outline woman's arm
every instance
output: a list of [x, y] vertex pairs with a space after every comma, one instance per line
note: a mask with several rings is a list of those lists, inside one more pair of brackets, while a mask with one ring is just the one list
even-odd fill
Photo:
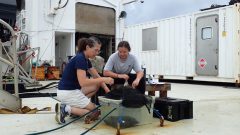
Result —
[[141, 79], [144, 75], [143, 71], [140, 71], [136, 73], [136, 79], [133, 81], [132, 86], [134, 88], [136, 88], [138, 86]]
[[97, 85], [102, 83], [106, 83], [111, 85], [112, 83], [113, 85], [113, 79], [109, 77], [102, 77], [91, 79], [87, 78], [86, 75], [86, 71], [84, 70], [78, 69], [77, 72], [77, 76], [80, 86], [83, 87], [94, 85]]
[[[89, 72], [93, 78], [98, 78], [102, 77], [100, 76], [95, 68], [91, 68], [90, 70], [89, 68]], [[105, 94], [106, 93], [110, 92], [110, 90], [104, 82], [102, 84], [101, 82], [101, 87], [105, 90]]]
[[118, 74], [113, 72], [109, 70], [104, 70], [103, 73], [104, 76], [115, 78], [118, 78]]
[[143, 76], [144, 76], [144, 72], [142, 71], [140, 71], [136, 73], [137, 75], [136, 79], [140, 81]]
[[114, 78], [119, 78], [127, 80], [129, 79], [129, 76], [126, 74], [118, 74], [111, 71], [107, 71], [107, 70], [103, 72], [103, 75], [106, 76]]

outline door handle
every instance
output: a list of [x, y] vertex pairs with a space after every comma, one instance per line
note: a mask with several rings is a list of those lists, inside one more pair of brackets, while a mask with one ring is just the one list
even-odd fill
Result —
[[218, 66], [216, 64], [215, 66], [215, 70], [218, 70]]

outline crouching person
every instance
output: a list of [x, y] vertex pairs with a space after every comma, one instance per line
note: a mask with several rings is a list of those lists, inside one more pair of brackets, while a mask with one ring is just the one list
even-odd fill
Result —
[[[124, 84], [127, 80], [132, 87], [133, 88], [139, 90], [143, 95], [145, 92], [145, 87], [146, 81], [145, 83], [144, 73], [142, 69], [141, 68], [140, 64], [137, 59], [137, 57], [130, 53], [131, 49], [130, 44], [126, 41], [120, 41], [117, 48], [117, 52], [113, 53], [109, 58], [104, 68], [104, 70], [103, 75], [106, 76], [114, 78], [114, 83], [117, 84]], [[130, 73], [133, 69], [136, 73], [137, 74], [132, 74]]]
[[[101, 45], [93, 40], [87, 38], [83, 38], [78, 40], [78, 52], [69, 62], [66, 66], [61, 79], [59, 83], [57, 93], [57, 97], [62, 102], [55, 105], [56, 116], [55, 118], [58, 123], [65, 123], [65, 117], [69, 115], [74, 115], [81, 116], [95, 109], [97, 106], [90, 101], [91, 96], [95, 95], [100, 86], [104, 89], [106, 93], [110, 91], [106, 85], [107, 84], [112, 85], [114, 82], [112, 78], [108, 77], [100, 77], [96, 70], [92, 66], [88, 58], [93, 58], [100, 52]], [[87, 116], [99, 117], [98, 109]], [[85, 75], [88, 71], [94, 78], [89, 78]]]

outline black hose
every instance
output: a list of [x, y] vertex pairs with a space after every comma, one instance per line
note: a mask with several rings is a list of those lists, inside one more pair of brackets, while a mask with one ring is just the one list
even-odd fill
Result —
[[[44, 89], [50, 89], [48, 87], [54, 84], [58, 84], [58, 82], [54, 82], [50, 83], [44, 86], [38, 88], [26, 89], [27, 92], [33, 92], [40, 91]], [[58, 85], [51, 87], [50, 88], [56, 87]]]
[[115, 108], [114, 108], [101, 119], [90, 128], [84, 132], [79, 135], [83, 135], [87, 133], [95, 127], [101, 122], [109, 115], [114, 111], [117, 109]]
[[[49, 93], [45, 93], [47, 94], [53, 99], [57, 101], [62, 102], [58, 99], [56, 98], [51, 94]], [[39, 90], [38, 93], [42, 94]]]
[[[65, 4], [61, 7], [56, 8], [59, 9], [61, 9], [65, 7], [66, 7], [67, 3], [68, 5], [69, 0], [67, 0]], [[58, 4], [60, 5], [61, 4], [61, 0], [59, 0]]]
[[27, 134], [25, 135], [37, 135], [51, 132], [62, 128], [78, 120], [91, 113], [98, 109], [98, 108], [102, 106], [99, 106], [89, 112], [80, 117], [78, 117], [71, 121], [59, 127], [53, 129], [40, 132], [33, 133]]
[[164, 116], [161, 114], [161, 112], [160, 114], [158, 110], [154, 109], [153, 108], [153, 112], [160, 118]]

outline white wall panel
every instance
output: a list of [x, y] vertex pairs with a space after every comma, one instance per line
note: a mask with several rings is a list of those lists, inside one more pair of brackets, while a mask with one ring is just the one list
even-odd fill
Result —
[[[56, 10], [53, 15], [54, 8], [56, 8], [58, 4], [59, 0], [26, 0], [26, 31], [22, 31], [28, 34], [30, 41], [31, 47], [40, 47], [40, 60], [48, 60], [53, 61], [53, 65], [55, 62], [55, 32], [75, 33], [76, 31], [75, 25], [76, 21], [76, 3], [80, 2], [90, 4], [111, 8], [115, 10], [116, 14], [116, 35], [117, 41], [120, 39], [118, 35], [122, 35], [119, 29], [119, 27], [123, 25], [117, 18], [122, 7], [119, 5], [119, 1], [111, 0], [69, 0], [65, 8], [60, 9]], [[71, 49], [75, 47], [75, 39], [72, 39], [72, 42], [69, 43]], [[62, 1], [63, 6], [66, 0]], [[73, 53], [72, 55], [74, 55], [74, 51], [70, 51]]]
[[[228, 6], [220, 8], [205, 11], [201, 11], [190, 14], [160, 20], [151, 22], [141, 23], [143, 24], [132, 25], [125, 28], [125, 40], [129, 41], [132, 47], [132, 53], [136, 55], [139, 59], [142, 64], [146, 65], [147, 70], [147, 74], [159, 75], [168, 76], [173, 76], [172, 79], [182, 77], [191, 77], [191, 76], [200, 80], [213, 81], [223, 81], [230, 80], [234, 82], [239, 79], [240, 61], [239, 51], [240, 41], [240, 15], [239, 11], [240, 7], [238, 3], [238, 5]], [[208, 76], [197, 76], [195, 72], [196, 60], [195, 62], [196, 54], [196, 19], [199, 17], [212, 15], [216, 14], [219, 16], [219, 67], [218, 76], [206, 77]], [[153, 51], [142, 51], [142, 29], [152, 28], [156, 26], [158, 30], [157, 37], [158, 37], [157, 42], [158, 49]], [[226, 36], [222, 34], [225, 30]]]
[[[153, 22], [127, 27], [126, 31], [126, 35], [125, 39], [129, 41], [132, 47], [132, 53], [139, 57], [141, 63], [146, 65], [147, 70], [147, 74], [170, 75], [178, 75], [183, 76], [191, 73], [191, 66], [187, 65], [188, 61], [192, 61], [189, 56], [190, 51], [189, 45], [190, 41], [190, 16], [179, 16], [181, 17], [167, 19], [160, 21]], [[142, 29], [152, 28], [157, 26], [158, 30], [157, 37], [158, 37], [157, 50], [147, 51], [142, 51]], [[189, 27], [184, 27], [188, 25]]]

